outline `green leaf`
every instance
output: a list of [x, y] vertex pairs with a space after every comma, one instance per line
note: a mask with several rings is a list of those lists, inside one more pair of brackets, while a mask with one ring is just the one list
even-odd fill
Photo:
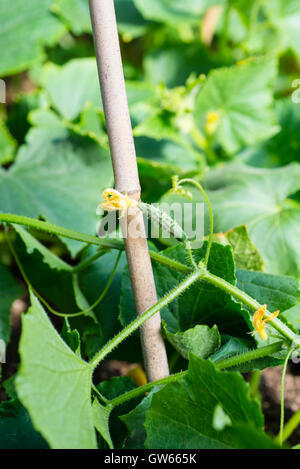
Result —
[[236, 268], [249, 270], [260, 271], [264, 271], [264, 262], [259, 252], [254, 245], [249, 237], [248, 230], [246, 224], [228, 231], [228, 232], [223, 235], [218, 233], [218, 238], [220, 241], [227, 240], [231, 245], [233, 249], [233, 255], [236, 267]]
[[22, 334], [20, 346], [21, 365], [16, 382], [17, 393], [21, 401], [30, 413], [34, 426], [44, 437], [52, 448], [63, 449], [96, 449], [96, 442], [91, 401], [91, 387], [92, 369], [89, 364], [81, 360], [72, 352], [58, 335], [37, 299], [31, 294], [31, 306], [27, 314], [23, 317]]
[[[26, 145], [21, 147], [15, 162], [8, 170], [0, 169], [0, 211], [7, 213], [18, 214], [35, 218], [42, 216], [55, 224], [86, 233], [96, 233], [96, 209], [99, 204], [102, 190], [109, 186], [112, 179], [111, 163], [108, 152], [92, 141], [71, 134], [64, 128], [59, 134], [56, 129], [35, 128], [29, 132]], [[82, 248], [82, 244], [75, 241], [63, 239], [74, 256]]]
[[201, 358], [207, 358], [219, 348], [221, 344], [221, 338], [217, 327], [215, 326], [210, 329], [209, 327], [202, 325], [197, 325], [193, 328], [182, 332], [178, 332], [174, 334], [169, 332], [165, 326], [164, 331], [167, 338], [174, 347], [184, 358], [188, 359], [191, 353]]
[[134, 0], [137, 7], [146, 19], [177, 25], [183, 23], [197, 23], [204, 12], [211, 6], [218, 4], [223, 4], [222, 0], [188, 0], [184, 2], [177, 0]]
[[200, 90], [196, 102], [195, 113], [194, 113], [197, 124], [201, 130], [204, 130], [208, 113], [215, 112], [220, 116], [215, 136], [216, 141], [221, 144], [228, 153], [234, 153], [244, 146], [255, 144], [259, 141], [267, 139], [279, 131], [273, 110], [273, 101], [272, 92], [276, 75], [276, 61], [272, 59], [265, 59], [249, 61], [243, 64], [212, 71], [203, 86]]
[[87, 103], [92, 102], [98, 108], [102, 109], [102, 104], [100, 92], [96, 61], [94, 58], [83, 58], [71, 60], [61, 67], [52, 64], [47, 64], [44, 69], [42, 81], [46, 90], [49, 94], [52, 104], [60, 113], [63, 117], [69, 120], [74, 120], [81, 112]]
[[0, 76], [3, 76], [19, 72], [28, 68], [43, 58], [45, 47], [54, 45], [66, 32], [65, 27], [50, 11], [53, 0], [32, 0], [29, 9], [27, 4], [22, 0], [15, 0], [13, 9], [10, 0], [1, 0], [0, 15], [2, 19], [2, 25], [0, 35], [1, 63], [0, 68]]
[[48, 447], [47, 443], [38, 432], [34, 430], [29, 414], [19, 402], [16, 398], [13, 400], [0, 404], [0, 432], [1, 436], [0, 443], [0, 449], [47, 449]]
[[[258, 401], [249, 398], [249, 387], [238, 373], [217, 371], [212, 363], [191, 355], [188, 375], [173, 383], [167, 385], [153, 396], [150, 408], [146, 412], [146, 419], [145, 426], [147, 434], [146, 448], [199, 449], [252, 448], [257, 447], [273, 448], [277, 445], [263, 433], [263, 418]], [[232, 423], [232, 426], [226, 426], [223, 431], [216, 430], [213, 425], [215, 407], [220, 405]], [[249, 429], [252, 439], [245, 440], [245, 431], [240, 438], [238, 430], [241, 427]]]
[[270, 311], [281, 310], [279, 311], [283, 312], [300, 302], [300, 282], [292, 277], [267, 274], [260, 272], [253, 272], [240, 269], [236, 271], [237, 281], [237, 286], [261, 304], [267, 304]]
[[[300, 165], [294, 163], [282, 168], [274, 169], [261, 169], [253, 168], [240, 164], [230, 164], [221, 169], [214, 170], [208, 173], [204, 181], [214, 212], [216, 231], [225, 231], [242, 224], [247, 224], [251, 239], [261, 254], [265, 262], [267, 273], [300, 276], [300, 258], [298, 244], [300, 233], [300, 204], [286, 198], [300, 189]], [[195, 203], [199, 197], [196, 193], [194, 197]]]
[[22, 294], [22, 290], [20, 286], [14, 278], [10, 272], [8, 268], [1, 264], [0, 265], [0, 293], [1, 291], [0, 300], [0, 339], [6, 343], [8, 343], [10, 335], [10, 310], [13, 302]]

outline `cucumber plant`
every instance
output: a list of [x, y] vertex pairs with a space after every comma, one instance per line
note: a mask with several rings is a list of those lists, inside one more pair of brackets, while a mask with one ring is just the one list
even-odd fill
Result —
[[[0, 354], [1, 362], [0, 419], [0, 448], [167, 449], [237, 448], [248, 449], [297, 447], [295, 430], [299, 424], [299, 411], [288, 422], [284, 415], [284, 380], [290, 360], [299, 363], [300, 273], [300, 176], [298, 131], [300, 124], [295, 82], [300, 72], [299, 40], [294, 28], [300, 13], [297, 0], [246, 1], [184, 2], [148, 0], [115, 0], [130, 112], [142, 190], [142, 202], [111, 188], [114, 184], [103, 105], [100, 97], [88, 2], [80, 0], [45, 0], [37, 2], [38, 16], [21, 5], [12, 12], [8, 0], [3, 0], [3, 22], [7, 22], [5, 35], [0, 32], [4, 53], [0, 71], [7, 90], [6, 103], [0, 104]], [[148, 242], [158, 300], [137, 315], [118, 217], [114, 231], [99, 237], [99, 215], [95, 215], [99, 203], [108, 214], [100, 223], [119, 211], [120, 223], [130, 209], [140, 210], [161, 231], [171, 236], [149, 237]], [[160, 311], [162, 332], [171, 375], [146, 382], [140, 335], [141, 328]], [[276, 436], [269, 432], [256, 382], [265, 368], [282, 366], [281, 407]], [[161, 208], [166, 204], [203, 204], [204, 222], [203, 244], [197, 246], [178, 222]], [[101, 373], [113, 360], [134, 364], [136, 372], [104, 379]], [[22, 327], [17, 321], [21, 311]]]

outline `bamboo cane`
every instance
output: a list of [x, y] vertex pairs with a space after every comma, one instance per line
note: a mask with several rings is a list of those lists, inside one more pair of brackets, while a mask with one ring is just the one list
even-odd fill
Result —
[[[115, 187], [119, 192], [127, 194], [139, 201], [141, 192], [133, 137], [126, 92], [114, 5], [114, 0], [89, 0], [101, 91], [110, 145], [115, 181]], [[139, 315], [157, 302], [157, 297], [151, 262], [145, 232], [145, 228], [142, 214], [139, 209], [135, 209], [133, 214], [121, 220], [123, 236], [126, 232], [125, 243], [126, 252], [137, 314]], [[145, 368], [148, 380], [152, 381], [160, 379], [169, 375], [168, 362], [164, 342], [161, 335], [161, 323], [160, 312], [141, 327], [140, 332]], [[132, 236], [129, 229], [133, 223], [137, 226], [139, 237]]]

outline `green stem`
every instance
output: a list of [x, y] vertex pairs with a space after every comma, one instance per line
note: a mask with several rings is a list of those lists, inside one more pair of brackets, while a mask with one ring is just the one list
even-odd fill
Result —
[[97, 245], [103, 247], [115, 249], [124, 249], [123, 241], [115, 239], [98, 238], [98, 237], [81, 233], [58, 226], [50, 223], [27, 217], [17, 215], [0, 213], [0, 221], [5, 222], [11, 224], [18, 224], [39, 230], [45, 231], [49, 233], [78, 241], [83, 243]]
[[[220, 370], [236, 366], [245, 362], [254, 360], [268, 355], [272, 353], [278, 352], [282, 347], [283, 342], [277, 342], [277, 343], [251, 351], [244, 354], [238, 355], [215, 363], [215, 367]], [[149, 383], [145, 385], [128, 392], [110, 401], [109, 404], [113, 407], [120, 405], [127, 401], [135, 398], [139, 396], [148, 392], [155, 387], [165, 385], [183, 378], [188, 375], [188, 370], [172, 375], [168, 377], [154, 382]]]
[[213, 240], [214, 222], [213, 213], [212, 207], [204, 189], [203, 188], [201, 184], [194, 180], [189, 178], [181, 179], [178, 183], [179, 186], [186, 183], [189, 184], [194, 185], [202, 194], [205, 200], [208, 207], [209, 212], [210, 224], [210, 229], [208, 245], [204, 262], [201, 263], [202, 266], [204, 264], [205, 267], [207, 267], [212, 244]]
[[287, 423], [283, 429], [281, 437], [281, 441], [282, 443], [286, 441], [292, 434], [300, 424], [300, 409], [298, 409], [298, 410], [291, 418]]
[[281, 384], [281, 405], [280, 426], [280, 430], [278, 439], [279, 443], [282, 447], [283, 442], [283, 438], [284, 420], [284, 400], [285, 382], [285, 378], [288, 362], [289, 359], [292, 352], [292, 346], [290, 346], [289, 350], [286, 357], [283, 367], [282, 373]]
[[91, 360], [90, 364], [95, 368], [96, 368], [101, 361], [115, 348], [142, 325], [159, 311], [166, 306], [193, 284], [197, 280], [201, 277], [201, 270], [197, 270], [190, 275], [170, 292], [167, 294], [154, 305], [142, 314], [130, 324], [126, 327], [110, 341], [106, 344], [100, 352]]

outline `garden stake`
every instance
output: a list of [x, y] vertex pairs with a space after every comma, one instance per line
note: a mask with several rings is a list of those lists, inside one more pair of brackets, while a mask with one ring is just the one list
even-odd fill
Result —
[[[110, 145], [115, 181], [115, 189], [139, 201], [141, 192], [133, 137], [126, 92], [120, 49], [114, 4], [113, 0], [89, 0], [102, 98]], [[151, 262], [148, 248], [142, 212], [137, 208], [131, 210], [130, 216], [120, 218], [123, 233], [128, 234], [125, 238], [125, 246], [137, 314], [140, 315], [157, 302], [157, 297]], [[159, 380], [169, 375], [168, 362], [164, 342], [161, 335], [161, 320], [159, 312], [140, 328], [141, 340], [146, 373], [149, 381]], [[133, 237], [127, 228], [134, 221], [138, 227], [139, 237]]]

